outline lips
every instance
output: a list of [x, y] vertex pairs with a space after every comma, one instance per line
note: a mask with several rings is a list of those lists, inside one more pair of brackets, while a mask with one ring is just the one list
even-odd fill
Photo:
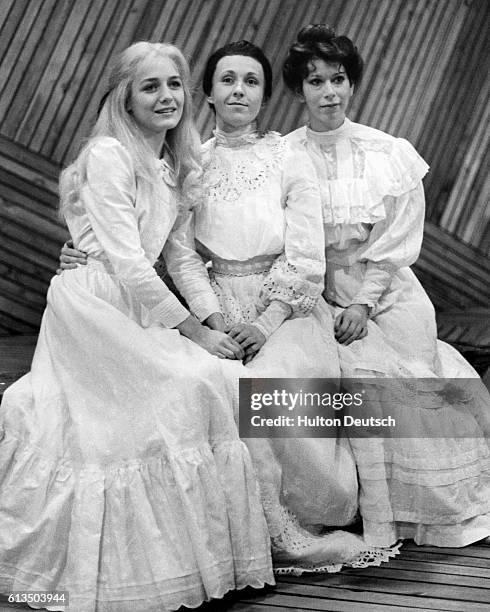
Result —
[[176, 108], [172, 107], [173, 108], [168, 108], [156, 110], [155, 113], [160, 114], [171, 114], [176, 111]]

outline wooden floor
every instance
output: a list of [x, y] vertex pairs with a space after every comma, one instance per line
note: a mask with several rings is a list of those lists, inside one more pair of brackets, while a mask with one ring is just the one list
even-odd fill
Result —
[[[199, 608], [199, 612], [286, 612], [290, 611], [381, 612], [421, 612], [425, 611], [480, 612], [490, 612], [490, 546], [474, 545], [460, 549], [444, 549], [418, 546], [406, 542], [401, 550], [400, 555], [379, 567], [342, 571], [336, 574], [316, 575], [298, 577], [288, 576], [279, 577], [277, 586], [264, 592], [244, 592], [230, 596], [223, 601], [212, 602]], [[0, 601], [0, 612], [26, 612], [31, 609], [17, 605], [4, 603]], [[122, 608], [121, 612], [131, 612]]]
[[[356, 570], [344, 570], [337, 574], [315, 575], [298, 577], [288, 576], [278, 577], [277, 586], [262, 592], [246, 591], [232, 594], [222, 601], [212, 602], [201, 607], [198, 612], [278, 612], [283, 611], [390, 612], [417, 611], [490, 612], [490, 546], [474, 545], [460, 549], [446, 549], [417, 546], [407, 542], [401, 549], [400, 555], [379, 567]], [[0, 339], [0, 394], [17, 377], [29, 369], [36, 338], [27, 336]], [[20, 605], [9, 604], [0, 596], [0, 612], [25, 611], [32, 610]]]

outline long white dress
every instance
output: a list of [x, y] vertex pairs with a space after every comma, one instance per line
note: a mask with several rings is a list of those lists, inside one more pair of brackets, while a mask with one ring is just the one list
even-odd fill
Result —
[[[475, 378], [477, 373], [452, 347], [438, 340], [433, 306], [409, 266], [417, 260], [422, 240], [425, 202], [422, 181], [429, 167], [407, 141], [347, 120], [337, 130], [320, 133], [303, 126], [286, 137], [291, 146], [308, 153], [315, 166], [322, 198], [326, 251], [326, 284], [324, 296], [331, 305], [335, 316], [351, 303], [367, 304], [370, 309], [367, 337], [348, 346], [338, 345], [343, 378], [391, 377], [402, 381], [406, 378]], [[398, 406], [403, 412], [410, 411], [410, 419], [427, 438], [351, 440], [360, 479], [360, 505], [366, 541], [384, 547], [399, 538], [414, 538], [417, 543], [441, 546], [461, 546], [490, 535], [490, 398], [483, 384], [478, 382], [471, 385], [473, 397], [465, 407], [466, 417], [450, 401], [441, 399], [436, 410], [417, 409], [413, 406]]]
[[[239, 439], [232, 412], [237, 399], [235, 379], [223, 363], [171, 328], [189, 315], [152, 269], [178, 214], [172, 189], [162, 180], [152, 193], [136, 182], [130, 155], [116, 139], [100, 138], [89, 149], [84, 162], [74, 166], [63, 189], [69, 201], [66, 218], [75, 245], [88, 253], [88, 265], [64, 272], [52, 279], [31, 372], [10, 387], [4, 395], [0, 415], [0, 592], [68, 590], [72, 612], [160, 612], [186, 606], [195, 607], [211, 597], [220, 597], [230, 589], [273, 583], [270, 556], [270, 542], [248, 448]], [[83, 172], [88, 177], [78, 196], [74, 195]], [[169, 172], [162, 164], [161, 174], [171, 183]]]
[[[222, 312], [228, 326], [240, 323], [254, 323], [268, 339], [257, 355], [241, 372], [242, 377], [337, 378], [340, 371], [331, 315], [324, 299], [318, 300], [322, 289], [324, 269], [322, 220], [319, 195], [314, 180], [314, 168], [306, 155], [295, 153], [277, 133], [252, 133], [235, 139], [216, 131], [214, 137], [204, 145], [204, 183], [207, 195], [168, 242], [164, 252], [168, 269], [177, 287], [199, 319], [204, 320], [213, 312]], [[315, 538], [298, 527], [297, 519], [304, 525], [342, 526], [352, 522], [357, 512], [357, 478], [352, 453], [346, 439], [251, 439], [247, 440], [257, 472], [273, 546], [275, 567], [306, 567], [332, 571], [340, 569], [342, 562], [362, 565], [388, 558], [389, 552], [372, 552], [369, 559], [362, 557], [366, 547], [360, 539], [340, 531], [325, 538]], [[212, 262], [209, 274], [202, 260]]]

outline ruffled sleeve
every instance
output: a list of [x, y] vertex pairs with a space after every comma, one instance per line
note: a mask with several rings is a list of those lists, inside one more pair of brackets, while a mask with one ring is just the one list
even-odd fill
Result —
[[[324, 241], [321, 204], [314, 167], [306, 153], [302, 151], [292, 151], [288, 148], [284, 157], [282, 179], [282, 188], [285, 200], [285, 243], [284, 252], [276, 259], [263, 283], [260, 298], [264, 306], [268, 307], [277, 302], [281, 303], [272, 306], [275, 323], [280, 320], [280, 311], [284, 315], [283, 320], [290, 314], [294, 316], [307, 316], [313, 309], [323, 289], [323, 281], [325, 269], [324, 250]], [[260, 327], [263, 320], [271, 318], [267, 310], [254, 322]]]
[[212, 314], [220, 311], [219, 301], [210, 284], [208, 273], [203, 261], [196, 250], [194, 235], [194, 215], [193, 211], [182, 213], [169, 236], [163, 252], [167, 270], [176, 286], [188, 304], [191, 312], [202, 322]]
[[117, 140], [112, 138], [105, 138], [97, 141], [86, 153], [85, 162], [86, 181], [81, 189], [80, 196], [92, 228], [112, 267], [114, 274], [149, 311], [151, 320], [162, 324], [167, 327], [175, 327], [189, 316], [189, 312], [180, 303], [158, 276], [150, 261], [146, 257], [140, 238], [136, 206], [136, 183], [132, 160], [129, 154]]
[[377, 303], [384, 291], [389, 288], [393, 276], [399, 268], [413, 264], [417, 259], [419, 254], [423, 236], [425, 201], [422, 183], [420, 181], [413, 189], [397, 197], [389, 196], [385, 198], [386, 215], [384, 219], [374, 224], [365, 248], [360, 256], [360, 261], [366, 262], [365, 274], [361, 285], [351, 303], [367, 304], [371, 309], [375, 309]]

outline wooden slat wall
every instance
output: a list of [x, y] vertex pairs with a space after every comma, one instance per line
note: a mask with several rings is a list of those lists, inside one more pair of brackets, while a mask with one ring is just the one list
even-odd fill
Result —
[[351, 118], [409, 139], [432, 166], [426, 181], [428, 229], [417, 270], [440, 309], [488, 304], [490, 236], [488, 127], [490, 83], [485, 70], [489, 63], [490, 5], [487, 0], [0, 0], [0, 120], [0, 224], [0, 334], [31, 331], [38, 325], [49, 277], [56, 267], [56, 255], [66, 233], [56, 214], [56, 178], [60, 167], [70, 162], [90, 129], [112, 57], [132, 41], [146, 39], [176, 42], [191, 60], [196, 82], [196, 121], [204, 138], [210, 135], [214, 122], [199, 86], [206, 57], [218, 46], [244, 37], [262, 46], [272, 62], [276, 80], [274, 94], [262, 116], [262, 126], [286, 133], [305, 121], [303, 105], [285, 90], [280, 78], [281, 63], [295, 34], [305, 24], [325, 22], [355, 39], [366, 61], [365, 77], [354, 97]]

